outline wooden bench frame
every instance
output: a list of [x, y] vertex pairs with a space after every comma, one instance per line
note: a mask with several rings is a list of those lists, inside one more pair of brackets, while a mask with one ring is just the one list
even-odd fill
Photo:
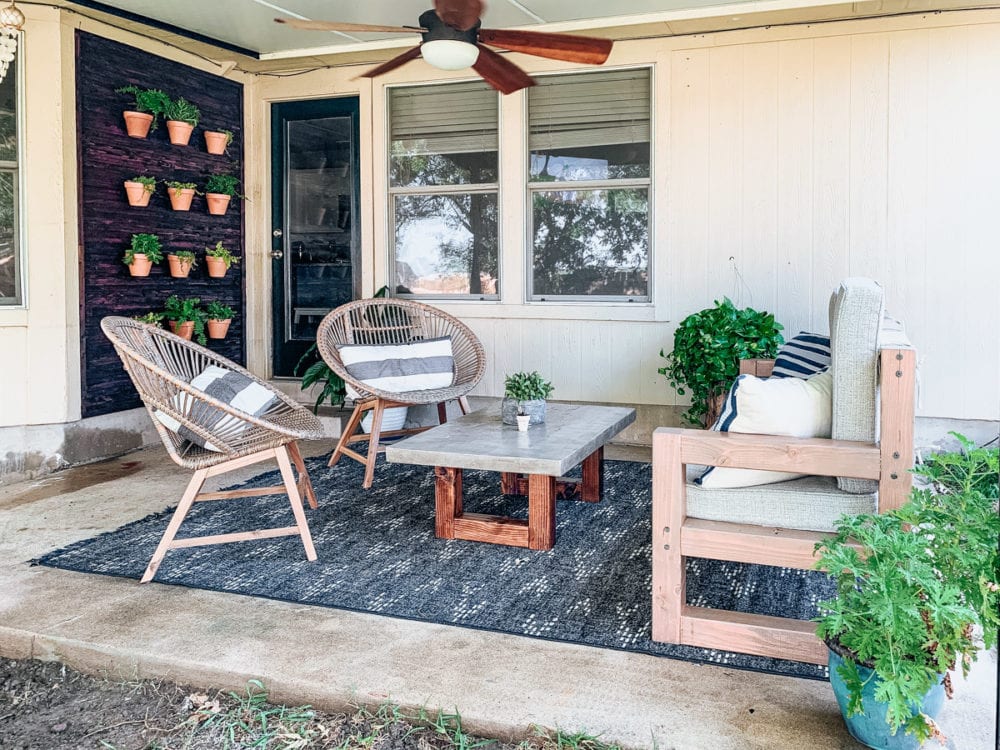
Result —
[[[814, 564], [813, 546], [829, 534], [696, 519], [687, 517], [686, 464], [696, 464], [870, 479], [878, 481], [878, 513], [904, 504], [911, 489], [916, 353], [912, 348], [883, 348], [880, 352], [880, 442], [872, 443], [813, 438], [807, 439], [659, 427], [653, 435], [653, 545], [652, 640], [823, 664], [828, 660], [826, 646], [816, 637], [814, 622], [688, 606], [685, 597], [685, 557], [693, 557], [807, 569]], [[741, 374], [771, 375], [772, 360], [748, 360], [741, 363]]]

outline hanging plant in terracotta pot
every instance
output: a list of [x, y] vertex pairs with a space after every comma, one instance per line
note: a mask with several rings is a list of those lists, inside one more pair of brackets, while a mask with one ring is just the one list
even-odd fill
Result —
[[124, 111], [124, 116], [127, 134], [131, 137], [145, 139], [151, 130], [155, 130], [158, 124], [158, 117], [164, 114], [167, 106], [170, 102], [169, 96], [163, 91], [155, 89], [142, 89], [134, 85], [130, 85], [114, 90], [118, 93], [129, 94], [134, 97], [133, 109]]
[[227, 211], [232, 197], [246, 198], [238, 192], [239, 179], [233, 175], [214, 174], [208, 177], [205, 186], [205, 192], [209, 215], [224, 215]]
[[148, 206], [151, 196], [155, 193], [156, 187], [156, 182], [155, 178], [146, 176], [137, 176], [124, 182], [124, 185], [129, 205], [135, 207], [143, 207]]
[[235, 313], [231, 307], [214, 300], [206, 305], [205, 312], [207, 319], [207, 324], [208, 338], [215, 339], [224, 339], [226, 336]]
[[223, 278], [231, 266], [239, 263], [239, 258], [233, 254], [219, 241], [215, 247], [206, 248], [206, 263], [208, 271], [208, 275], [213, 278]]
[[233, 139], [233, 134], [230, 130], [211, 131], [205, 130], [204, 135], [207, 153], [218, 155], [223, 155]]
[[126, 251], [122, 261], [129, 267], [130, 274], [135, 277], [148, 277], [153, 264], [163, 261], [163, 255], [160, 240], [156, 234], [141, 233], [132, 235], [130, 247]]
[[190, 272], [197, 264], [196, 258], [194, 252], [181, 250], [167, 255], [171, 277], [178, 278], [187, 278]]
[[172, 210], [177, 211], [189, 211], [194, 195], [198, 193], [195, 183], [175, 181], [166, 181], [167, 191], [171, 204]]
[[172, 100], [166, 109], [165, 115], [167, 122], [167, 128], [171, 144], [184, 146], [188, 145], [193, 130], [200, 120], [200, 109], [182, 97], [176, 100]]
[[184, 339], [191, 340], [194, 336], [200, 344], [205, 345], [207, 341], [205, 334], [205, 312], [200, 306], [200, 298], [181, 298], [174, 294], [166, 300], [164, 307], [164, 315], [172, 332]]

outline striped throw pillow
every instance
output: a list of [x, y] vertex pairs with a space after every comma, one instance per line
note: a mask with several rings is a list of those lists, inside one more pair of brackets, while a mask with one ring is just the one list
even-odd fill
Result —
[[[192, 379], [190, 384], [210, 397], [229, 405], [242, 412], [254, 416], [259, 416], [265, 413], [278, 398], [272, 391], [243, 374], [220, 367], [211, 365]], [[198, 400], [187, 393], [182, 392], [173, 397], [173, 404], [177, 411], [187, 416], [189, 420], [211, 432], [234, 439], [248, 428], [246, 422]], [[206, 441], [170, 415], [157, 409], [154, 414], [161, 424], [189, 442], [215, 452], [222, 452], [222, 449]]]
[[397, 393], [450, 387], [454, 381], [454, 361], [451, 336], [392, 345], [341, 345], [338, 349], [346, 370], [356, 379], [380, 390]]
[[831, 351], [830, 338], [824, 335], [804, 332], [800, 333], [788, 341], [779, 349], [773, 368], [772, 377], [784, 378], [789, 377], [801, 378], [805, 379], [824, 371], [829, 368], [831, 361]]

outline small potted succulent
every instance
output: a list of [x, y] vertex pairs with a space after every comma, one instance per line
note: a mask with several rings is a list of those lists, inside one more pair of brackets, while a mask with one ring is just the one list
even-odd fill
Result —
[[171, 144], [184, 146], [188, 145], [193, 129], [198, 124], [201, 114], [199, 109], [195, 105], [183, 98], [179, 98], [169, 103], [164, 114]]
[[211, 154], [220, 155], [224, 154], [229, 145], [232, 143], [233, 137], [232, 131], [228, 130], [211, 131], [205, 130], [204, 134], [207, 152]]
[[238, 192], [239, 179], [232, 175], [214, 174], [208, 177], [204, 188], [209, 214], [216, 215], [226, 215], [232, 197], [246, 198]]
[[205, 250], [208, 275], [213, 278], [223, 278], [231, 266], [239, 263], [239, 257], [232, 254], [219, 240], [215, 247], [207, 247]]
[[158, 235], [145, 233], [132, 234], [131, 243], [122, 260], [129, 268], [130, 275], [136, 277], [148, 277], [153, 264], [163, 261], [162, 247]]
[[133, 319], [139, 322], [156, 326], [161, 326], [165, 314], [161, 312], [154, 312], [150, 311], [142, 315], [134, 316]]
[[171, 204], [172, 210], [177, 211], [189, 211], [193, 198], [197, 192], [197, 184], [192, 182], [170, 181], [165, 181], [167, 191]]
[[195, 253], [191, 251], [183, 250], [179, 250], [167, 255], [171, 277], [178, 278], [187, 278], [190, 272], [197, 264]]
[[207, 343], [205, 332], [205, 312], [200, 306], [200, 299], [195, 297], [189, 298], [183, 298], [173, 295], [166, 300], [163, 314], [172, 332], [184, 339], [190, 340], [196, 336], [198, 343], [203, 345]]
[[230, 307], [217, 301], [212, 301], [207, 304], [205, 310], [207, 321], [208, 338], [215, 339], [224, 339], [226, 336], [235, 313], [235, 311]]
[[169, 96], [163, 91], [155, 89], [143, 89], [134, 85], [131, 85], [116, 89], [116, 93], [130, 94], [134, 97], [133, 109], [124, 111], [127, 134], [131, 137], [145, 139], [151, 130], [155, 130], [158, 124], [158, 117], [164, 114], [167, 106], [170, 102]]
[[545, 420], [546, 400], [554, 389], [551, 383], [544, 380], [536, 370], [532, 372], [519, 372], [506, 376], [504, 397], [501, 403], [502, 423], [510, 425], [518, 425], [518, 415], [528, 415], [530, 425], [542, 424]]
[[148, 206], [151, 196], [155, 193], [156, 187], [156, 179], [148, 176], [136, 176], [124, 182], [124, 185], [129, 205], [135, 207], [143, 207]]

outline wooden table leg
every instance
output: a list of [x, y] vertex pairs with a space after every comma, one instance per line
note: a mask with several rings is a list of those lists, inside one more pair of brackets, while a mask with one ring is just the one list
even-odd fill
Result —
[[529, 517], [528, 526], [528, 548], [536, 550], [550, 550], [555, 544], [555, 514], [556, 510], [555, 493], [555, 477], [531, 474], [528, 478]]
[[502, 472], [501, 475], [501, 491], [503, 494], [510, 495], [523, 494], [519, 492], [519, 480], [520, 476], [518, 473]]
[[455, 539], [454, 523], [455, 519], [462, 516], [462, 470], [458, 468], [444, 467], [435, 467], [435, 494], [436, 508], [435, 531], [437, 537], [447, 539]]
[[587, 502], [600, 502], [603, 492], [603, 476], [604, 472], [603, 461], [603, 447], [600, 447], [582, 462], [582, 477], [581, 498]]

